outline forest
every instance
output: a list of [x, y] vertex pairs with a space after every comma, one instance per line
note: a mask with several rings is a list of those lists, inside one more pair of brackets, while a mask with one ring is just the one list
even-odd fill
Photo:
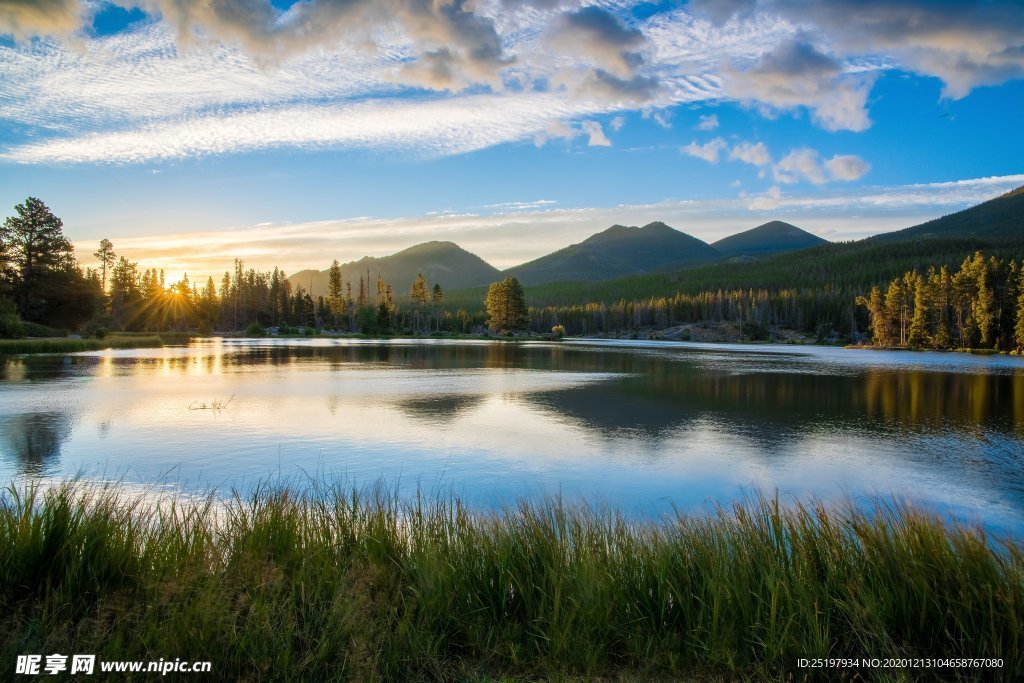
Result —
[[873, 285], [866, 294], [857, 294], [857, 288], [824, 285], [820, 288], [726, 289], [643, 299], [531, 308], [531, 328], [539, 330], [562, 324], [569, 334], [581, 335], [647, 328], [659, 329], [687, 323], [738, 322], [748, 340], [764, 339], [769, 328], [781, 327], [813, 334], [819, 341], [838, 336], [844, 341], [870, 340], [873, 345], [887, 348], [950, 349], [969, 348], [1020, 352], [1024, 344], [1024, 271], [1020, 262], [977, 253], [966, 257], [956, 271], [944, 265], [909, 270], [886, 285]]
[[186, 273], [179, 281], [169, 282], [162, 270], [144, 267], [116, 254], [114, 243], [103, 239], [94, 255], [97, 267], [82, 267], [62, 231], [63, 224], [39, 199], [29, 198], [0, 226], [0, 337], [56, 336], [70, 330], [101, 337], [106, 331], [153, 332], [176, 331], [206, 335], [214, 331], [259, 333], [273, 326], [283, 333], [297, 333], [321, 329], [372, 334], [403, 332], [422, 334], [441, 331], [467, 332], [484, 324], [485, 312], [469, 313], [462, 309], [446, 309], [441, 284], [431, 286], [420, 275], [409, 292], [399, 294], [378, 274], [375, 281], [360, 277], [358, 282], [342, 282], [337, 260], [332, 264], [328, 295], [314, 298], [300, 286], [293, 287], [282, 269], [260, 272], [237, 259], [216, 283], [211, 275], [205, 282], [192, 282]]
[[337, 259], [330, 266], [326, 296], [313, 296], [301, 286], [292, 284], [283, 270], [259, 271], [236, 259], [217, 281], [193, 282], [187, 275], [171, 283], [159, 269], [147, 268], [116, 254], [114, 243], [103, 239], [94, 254], [96, 266], [81, 266], [62, 230], [63, 223], [37, 198], [28, 198], [0, 227], [0, 337], [57, 336], [71, 330], [98, 337], [109, 331], [261, 334], [272, 327], [282, 334], [312, 333], [319, 330], [347, 333], [396, 334], [479, 333], [485, 331], [549, 333], [554, 329], [572, 335], [609, 334], [698, 323], [736, 323], [749, 340], [767, 339], [772, 328], [786, 328], [814, 336], [818, 341], [869, 342], [881, 347], [1017, 350], [1024, 345], [1024, 271], [1017, 257], [1020, 241], [1003, 236], [986, 239], [957, 237], [911, 242], [874, 241], [829, 245], [748, 263], [727, 262], [682, 271], [587, 284], [540, 285], [524, 293], [517, 283], [510, 296], [515, 299], [516, 314], [494, 312], [509, 301], [492, 301], [498, 282], [486, 294], [476, 289], [448, 293], [419, 274], [409, 292], [395, 290], [379, 273], [344, 282]]

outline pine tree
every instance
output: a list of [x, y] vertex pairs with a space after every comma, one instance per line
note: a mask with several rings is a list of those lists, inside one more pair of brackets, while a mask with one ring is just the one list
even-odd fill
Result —
[[494, 331], [500, 333], [510, 333], [525, 328], [529, 321], [528, 312], [525, 301], [525, 295], [522, 287], [517, 278], [507, 277], [503, 281], [492, 283], [489, 287], [485, 301], [488, 317], [487, 325]]
[[977, 325], [981, 347], [987, 347], [994, 343], [994, 325], [996, 320], [993, 308], [993, 293], [990, 281], [990, 270], [988, 264], [983, 261], [977, 273], [977, 294], [973, 308], [973, 317]]
[[905, 340], [904, 336], [905, 330], [902, 326], [902, 304], [904, 297], [903, 288], [899, 279], [895, 279], [890, 284], [887, 290], [884, 301], [884, 312], [887, 343], [882, 346], [903, 345]]
[[922, 348], [928, 345], [929, 341], [928, 328], [927, 324], [929, 315], [924, 280], [919, 274], [915, 273], [910, 280], [913, 284], [914, 293], [913, 298], [914, 303], [912, 317], [908, 334], [908, 345], [915, 348]]
[[426, 281], [422, 273], [419, 273], [411, 286], [410, 299], [413, 304], [426, 304], [429, 299], [429, 295]]
[[108, 268], [112, 268], [116, 261], [116, 255], [114, 252], [112, 243], [107, 239], [102, 239], [100, 243], [98, 251], [93, 254], [100, 260], [102, 277], [101, 282], [102, 291], [105, 295], [107, 291], [107, 276]]
[[46, 295], [50, 282], [58, 272], [74, 268], [73, 247], [62, 233], [63, 221], [55, 216], [41, 200], [30, 196], [21, 204], [14, 206], [17, 216], [8, 217], [0, 227], [0, 244], [4, 245], [5, 257], [13, 267], [11, 271], [13, 296], [20, 314], [24, 319], [41, 321], [46, 315]]
[[871, 289], [869, 297], [858, 297], [856, 303], [867, 308], [869, 316], [869, 326], [873, 334], [873, 341], [876, 346], [891, 346], [891, 340], [888, 333], [889, 327], [882, 295], [880, 289], [876, 286]]
[[1018, 281], [1018, 297], [1016, 303], [1016, 314], [1015, 335], [1018, 351], [1024, 349], [1024, 266], [1020, 270]]
[[332, 263], [329, 270], [328, 275], [327, 307], [333, 319], [333, 324], [336, 329], [339, 317], [342, 313], [344, 308], [342, 274], [339, 262], [336, 258]]

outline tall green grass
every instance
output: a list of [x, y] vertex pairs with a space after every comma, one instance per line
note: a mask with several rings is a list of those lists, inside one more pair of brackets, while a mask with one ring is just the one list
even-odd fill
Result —
[[96, 653], [102, 659], [210, 659], [217, 680], [466, 680], [576, 678], [748, 679], [839, 678], [838, 672], [797, 670], [800, 657], [1002, 657], [1003, 669], [865, 671], [872, 681], [962, 677], [975, 680], [1019, 680], [1024, 671], [1024, 555], [1020, 543], [995, 541], [976, 528], [956, 527], [909, 506], [879, 504], [869, 510], [751, 500], [706, 516], [680, 516], [657, 525], [631, 523], [614, 512], [550, 500], [520, 504], [495, 514], [470, 511], [456, 500], [400, 501], [389, 493], [317, 486], [303, 491], [266, 487], [228, 502], [176, 500], [157, 505], [113, 487], [97, 493], [72, 483], [44, 491], [31, 486], [10, 486], [0, 505], [0, 603], [3, 667], [24, 653]]

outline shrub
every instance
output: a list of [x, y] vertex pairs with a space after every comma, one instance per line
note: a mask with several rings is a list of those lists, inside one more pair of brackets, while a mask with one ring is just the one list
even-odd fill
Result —
[[752, 341], [761, 341], [769, 339], [769, 332], [766, 326], [753, 322], [744, 322], [741, 327], [741, 331], [742, 335]]
[[26, 337], [62, 337], [66, 336], [66, 331], [41, 324], [22, 320], [22, 324]]
[[23, 324], [16, 315], [8, 314], [0, 314], [0, 338], [9, 339], [21, 338], [25, 336], [25, 332]]
[[98, 339], [102, 339], [107, 335], [108, 331], [106, 327], [97, 321], [92, 321], [82, 330], [86, 335]]
[[256, 322], [251, 322], [246, 328], [244, 332], [245, 336], [252, 337], [259, 337], [264, 336], [265, 332], [264, 328], [260, 324]]

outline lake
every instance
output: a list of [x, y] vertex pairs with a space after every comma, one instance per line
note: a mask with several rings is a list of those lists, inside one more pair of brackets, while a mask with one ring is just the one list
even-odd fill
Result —
[[474, 506], [494, 508], [523, 497], [555, 495], [615, 506], [633, 518], [653, 518], [672, 509], [703, 510], [760, 491], [785, 498], [838, 500], [895, 495], [1015, 535], [1024, 529], [1024, 359], [1012, 357], [773, 346], [571, 340], [558, 343], [508, 343], [487, 341], [206, 339], [181, 347], [0, 358], [0, 479], [82, 477], [89, 480], [117, 480], [194, 491], [244, 489], [264, 480], [341, 480], [359, 486], [381, 481], [403, 493], [455, 494]]

